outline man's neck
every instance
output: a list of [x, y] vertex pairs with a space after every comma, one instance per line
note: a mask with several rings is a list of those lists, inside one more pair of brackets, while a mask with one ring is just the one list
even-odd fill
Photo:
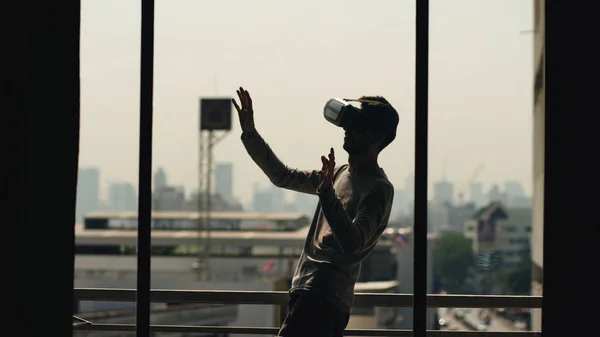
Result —
[[380, 170], [377, 159], [377, 155], [369, 152], [359, 154], [350, 154], [348, 159], [349, 167], [349, 171], [363, 172], [367, 173], [372, 172], [377, 172]]

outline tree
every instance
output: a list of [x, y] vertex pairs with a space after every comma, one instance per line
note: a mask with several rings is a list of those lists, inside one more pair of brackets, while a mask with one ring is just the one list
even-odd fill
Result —
[[466, 237], [461, 233], [451, 233], [442, 236], [436, 244], [433, 253], [434, 272], [441, 275], [445, 290], [450, 291], [460, 289], [469, 276], [469, 271], [474, 265], [474, 255], [472, 247], [472, 240]]
[[514, 295], [530, 295], [531, 291], [532, 270], [531, 261], [531, 251], [528, 245], [522, 248], [518, 253], [521, 261], [516, 268], [508, 269], [502, 271], [498, 273], [498, 280], [502, 286], [504, 292], [502, 293]]
[[514, 294], [521, 295], [531, 295], [532, 274], [531, 255], [531, 251], [529, 245], [528, 245], [519, 252], [519, 254], [521, 261], [518, 267], [510, 272], [507, 278], [507, 284]]
[[530, 264], [528, 265], [522, 265], [515, 269], [510, 272], [507, 276], [506, 282], [509, 289], [511, 290], [512, 294], [519, 295], [530, 295], [531, 291], [532, 275], [532, 270]]

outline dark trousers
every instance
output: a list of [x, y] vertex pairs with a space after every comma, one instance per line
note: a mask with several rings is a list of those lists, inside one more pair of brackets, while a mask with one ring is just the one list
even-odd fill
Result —
[[317, 294], [306, 291], [297, 291], [291, 294], [288, 308], [289, 310], [278, 335], [280, 337], [342, 337], [349, 320], [349, 313], [343, 311], [337, 308], [325, 298]]

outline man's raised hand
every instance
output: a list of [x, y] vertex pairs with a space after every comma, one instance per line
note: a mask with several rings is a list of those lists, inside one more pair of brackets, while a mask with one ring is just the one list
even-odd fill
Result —
[[322, 165], [321, 176], [321, 182], [318, 190], [323, 191], [329, 188], [333, 184], [335, 167], [335, 159], [334, 150], [332, 147], [328, 156], [329, 157], [321, 156]]
[[238, 96], [241, 104], [241, 109], [235, 99], [232, 98], [232, 102], [237, 110], [242, 132], [247, 133], [251, 133], [256, 131], [254, 122], [253, 113], [252, 100], [248, 91], [240, 87], [237, 91]]

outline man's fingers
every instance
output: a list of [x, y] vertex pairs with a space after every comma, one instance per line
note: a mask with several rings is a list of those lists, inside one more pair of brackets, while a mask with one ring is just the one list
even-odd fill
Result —
[[245, 89], [242, 88], [244, 87], [240, 87], [239, 89], [240, 95], [242, 101], [242, 105], [243, 109], [248, 109], [248, 105], [247, 96]]
[[245, 101], [243, 95], [243, 91], [241, 91], [241, 87], [236, 91], [239, 99], [240, 99], [240, 103], [242, 107], [241, 111], [242, 110], [245, 109], [246, 105], [245, 106]]
[[335, 167], [335, 158], [333, 146], [330, 150], [329, 157], [329, 168], [333, 173], [333, 171]]
[[252, 105], [252, 100], [250, 95], [248, 91], [246, 89], [245, 91], [245, 95], [247, 99], [247, 108], [249, 112], [253, 112]]
[[238, 113], [241, 113], [241, 109], [234, 98], [231, 99], [234, 106]]

